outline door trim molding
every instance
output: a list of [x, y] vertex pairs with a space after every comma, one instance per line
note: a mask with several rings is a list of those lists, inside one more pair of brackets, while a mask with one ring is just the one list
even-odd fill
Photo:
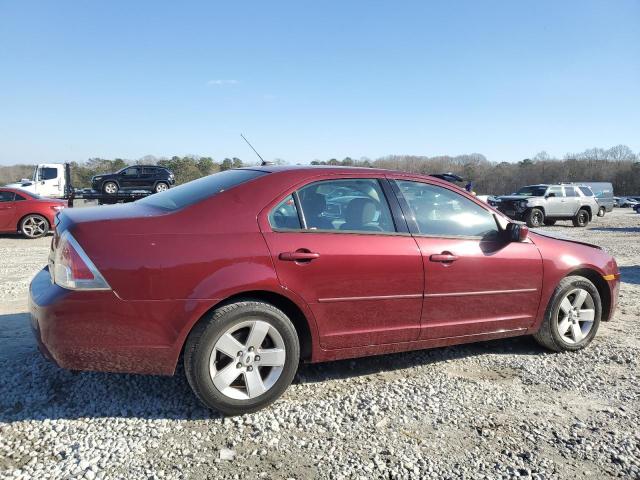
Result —
[[317, 300], [320, 303], [347, 302], [348, 301], [360, 301], [383, 300], [408, 299], [415, 299], [422, 298], [424, 294], [419, 293], [419, 294], [390, 295], [380, 296], [372, 296], [350, 297], [321, 298]]
[[430, 297], [446, 297], [465, 296], [488, 295], [508, 294], [525, 293], [529, 293], [538, 291], [538, 288], [528, 288], [526, 289], [497, 290], [483, 291], [457, 292], [440, 293], [436, 293], [424, 294], [425, 298]]

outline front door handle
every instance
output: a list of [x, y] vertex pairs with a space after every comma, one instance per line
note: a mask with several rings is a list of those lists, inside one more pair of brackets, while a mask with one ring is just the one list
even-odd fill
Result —
[[305, 262], [309, 262], [320, 257], [319, 253], [309, 251], [305, 249], [301, 249], [294, 252], [286, 252], [280, 253], [279, 258], [280, 260], [284, 261]]
[[449, 252], [443, 252], [440, 254], [433, 254], [429, 257], [432, 262], [448, 263], [452, 263], [458, 259], [458, 257]]

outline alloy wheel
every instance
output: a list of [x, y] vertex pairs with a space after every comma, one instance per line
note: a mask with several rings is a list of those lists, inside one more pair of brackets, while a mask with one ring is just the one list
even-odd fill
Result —
[[576, 344], [587, 337], [593, 326], [595, 318], [595, 306], [594, 301], [591, 295], [587, 290], [580, 288], [576, 288], [569, 291], [561, 301], [556, 320], [557, 320], [558, 331], [563, 341], [569, 344]]
[[209, 360], [209, 372], [215, 388], [227, 397], [238, 400], [253, 399], [267, 392], [276, 382], [282, 373], [286, 358], [286, 350], [283, 338], [277, 330], [268, 322], [258, 319], [250, 319], [234, 325], [221, 335], [215, 344]]
[[107, 182], [109, 183], [105, 184], [104, 189], [107, 194], [116, 194], [118, 189], [116, 184], [112, 182]]
[[543, 218], [541, 212], [537, 211], [534, 211], [532, 215], [532, 223], [536, 226], [540, 226], [543, 222]]
[[21, 229], [25, 236], [31, 238], [35, 238], [39, 237], [43, 235], [47, 232], [48, 228], [47, 221], [42, 217], [34, 215], [27, 217], [22, 223]]
[[168, 190], [168, 186], [164, 183], [158, 183], [155, 189], [156, 192], [162, 192]]

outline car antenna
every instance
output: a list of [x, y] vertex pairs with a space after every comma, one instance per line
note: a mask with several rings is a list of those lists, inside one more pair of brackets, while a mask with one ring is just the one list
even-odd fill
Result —
[[251, 144], [241, 132], [241, 136], [243, 139], [261, 160], [261, 166], [273, 165], [272, 164], [274, 163], [265, 161], [263, 158]]

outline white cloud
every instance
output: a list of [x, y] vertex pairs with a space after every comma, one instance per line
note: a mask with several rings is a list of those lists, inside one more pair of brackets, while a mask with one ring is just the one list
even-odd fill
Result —
[[217, 86], [224, 85], [234, 85], [239, 83], [239, 81], [234, 79], [216, 79], [212, 80], [208, 80], [207, 85], [213, 85]]

